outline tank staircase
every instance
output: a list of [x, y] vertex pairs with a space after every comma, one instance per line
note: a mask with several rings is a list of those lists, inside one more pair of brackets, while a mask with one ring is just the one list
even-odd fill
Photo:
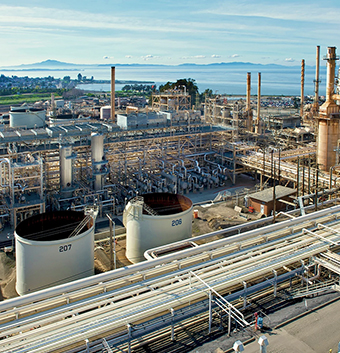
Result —
[[158, 213], [148, 205], [144, 202], [144, 198], [141, 196], [136, 196], [130, 200], [128, 206], [124, 212], [123, 217], [123, 223], [126, 228], [127, 219], [127, 215], [129, 214], [133, 215], [134, 218], [138, 219], [139, 217], [138, 212], [134, 212], [136, 208], [138, 208], [142, 210], [141, 214], [142, 214], [144, 209], [149, 215], [156, 216], [158, 215]]
[[80, 233], [86, 224], [90, 221], [91, 217], [90, 215], [86, 215], [83, 219], [71, 233], [68, 237], [69, 238], [76, 236]]
[[152, 208], [144, 202], [144, 198], [141, 196], [137, 196], [130, 201], [132, 205], [138, 205], [142, 207], [149, 215], [156, 216], [159, 214]]

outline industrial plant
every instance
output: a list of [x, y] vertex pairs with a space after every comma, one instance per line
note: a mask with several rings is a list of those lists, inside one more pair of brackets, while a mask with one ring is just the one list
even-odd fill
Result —
[[[258, 338], [256, 311], [265, 320], [270, 311], [322, 292], [335, 297], [340, 287], [340, 212], [339, 197], [340, 183], [339, 154], [340, 86], [336, 80], [336, 47], [329, 47], [326, 54], [327, 76], [325, 97], [321, 100], [319, 71], [320, 63], [320, 47], [316, 47], [315, 94], [310, 104], [304, 100], [305, 61], [301, 61], [301, 95], [298, 109], [262, 105], [270, 98], [261, 96], [261, 73], [256, 73], [257, 95], [251, 96], [252, 73], [245, 75], [245, 98], [218, 95], [206, 96], [203, 103], [193, 102], [189, 92], [181, 87], [162, 92], [154, 92], [146, 107], [127, 105], [124, 110], [115, 96], [115, 67], [111, 68], [111, 101], [97, 99], [92, 105], [79, 101], [56, 100], [52, 95], [50, 103], [12, 107], [1, 117], [0, 138], [0, 221], [2, 250], [15, 254], [15, 288], [18, 296], [0, 302], [0, 352], [185, 352], [196, 347], [186, 334], [186, 328], [193, 328], [203, 337], [232, 336], [236, 331]], [[104, 237], [95, 233], [96, 226], [105, 220], [109, 221]], [[236, 194], [232, 192], [242, 178], [249, 180]], [[101, 259], [109, 262], [108, 268], [95, 268]], [[211, 195], [207, 200], [199, 195]]]

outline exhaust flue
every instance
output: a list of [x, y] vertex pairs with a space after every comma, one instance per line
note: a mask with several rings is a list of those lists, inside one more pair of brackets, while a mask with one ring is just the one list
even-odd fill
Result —
[[261, 99], [261, 73], [258, 73], [258, 94], [257, 111], [257, 115], [255, 129], [255, 133], [260, 134], [260, 117]]
[[115, 67], [111, 67], [111, 119], [112, 123], [116, 123], [115, 118]]
[[301, 66], [301, 97], [300, 110], [300, 114], [301, 118], [303, 118], [304, 108], [304, 90], [305, 72], [305, 61], [306, 60], [302, 59]]

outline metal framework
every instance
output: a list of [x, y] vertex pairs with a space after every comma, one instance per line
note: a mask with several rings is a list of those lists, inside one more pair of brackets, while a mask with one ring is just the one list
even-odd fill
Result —
[[154, 92], [152, 95], [152, 110], [157, 111], [176, 111], [191, 110], [191, 96], [187, 92], [179, 90], [168, 90], [168, 91], [156, 94]]

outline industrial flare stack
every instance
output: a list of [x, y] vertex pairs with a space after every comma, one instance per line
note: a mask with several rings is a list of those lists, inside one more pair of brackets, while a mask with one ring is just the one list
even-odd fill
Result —
[[252, 131], [253, 123], [253, 112], [251, 108], [251, 74], [249, 71], [247, 74], [247, 88], [246, 103], [246, 107], [247, 125], [247, 130], [251, 132]]
[[315, 85], [315, 94], [313, 106], [313, 110], [314, 112], [318, 112], [319, 108], [319, 88], [320, 78], [319, 74], [320, 66], [320, 46], [317, 46], [316, 55], [316, 68]]
[[115, 67], [111, 67], [111, 119], [112, 123], [116, 123], [115, 116]]
[[317, 152], [317, 163], [320, 169], [326, 171], [338, 164], [336, 159], [338, 146], [339, 132], [339, 126], [340, 110], [334, 99], [335, 70], [337, 57], [335, 47], [328, 47], [326, 59], [327, 61], [327, 75], [326, 98], [325, 102], [319, 109], [318, 123]]

